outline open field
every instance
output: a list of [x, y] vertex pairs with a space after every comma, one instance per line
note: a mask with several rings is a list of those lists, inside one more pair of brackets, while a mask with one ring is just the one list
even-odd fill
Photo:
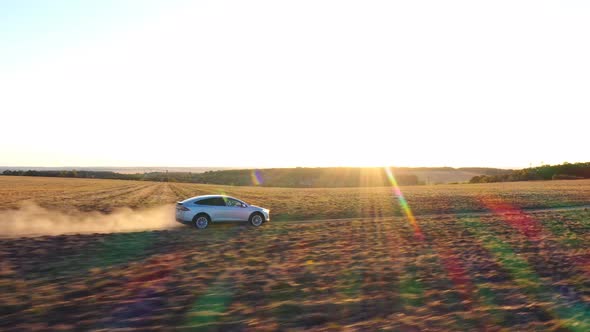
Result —
[[[198, 195], [220, 193], [236, 196], [249, 203], [270, 208], [274, 220], [296, 220], [363, 217], [380, 217], [402, 215], [401, 209], [393, 197], [392, 189], [387, 187], [367, 188], [345, 188], [311, 189], [248, 187], [113, 180], [74, 179], [68, 178], [0, 177], [0, 209], [18, 208], [22, 201], [29, 200], [43, 207], [63, 211], [73, 210], [109, 212], [121, 207], [138, 208], [153, 207]], [[422, 186], [412, 186], [402, 187], [403, 195], [416, 215], [429, 214], [486, 211], [491, 201], [507, 201], [522, 209], [583, 205], [590, 204], [590, 180], [531, 182]]]
[[[590, 331], [590, 212], [586, 208], [564, 211], [541, 211], [525, 210], [590, 204], [590, 181], [565, 181], [402, 187], [402, 191], [416, 220], [403, 213], [389, 188], [299, 189], [236, 187], [106, 180], [0, 177], [0, 219], [24, 200], [32, 200], [45, 209], [44, 213], [79, 215], [81, 221], [113, 222], [110, 216], [121, 216], [119, 208], [130, 207], [129, 223], [141, 221], [134, 214], [150, 214], [152, 219], [164, 219], [160, 206], [192, 195], [223, 192], [272, 209], [274, 219], [352, 218], [346, 221], [272, 222], [258, 229], [236, 224], [213, 225], [202, 232], [183, 226], [155, 231], [0, 239], [0, 330], [74, 329], [79, 330], [241, 330], [252, 331], [302, 329], [333, 331], [397, 330], [402, 331], [485, 331]], [[484, 212], [470, 215], [463, 212]]]
[[545, 330], [552, 331], [587, 331], [590, 327], [590, 212], [584, 211], [526, 213], [516, 211], [480, 217], [431, 217], [418, 219], [421, 236], [401, 216], [379, 221], [361, 219], [348, 222], [301, 223], [270, 223], [260, 230], [238, 225], [215, 225], [201, 233], [190, 229], [132, 233], [59, 236], [0, 240], [0, 330], [62, 329], [96, 330], [131, 329], [148, 330], [177, 329], [238, 330], [310, 329], [323, 331], [392, 329], [401, 331], [436, 330], [470, 331], [475, 330], [501, 331]]

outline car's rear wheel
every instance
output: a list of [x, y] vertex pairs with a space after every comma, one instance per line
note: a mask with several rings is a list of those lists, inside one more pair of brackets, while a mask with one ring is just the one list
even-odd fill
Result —
[[193, 222], [194, 226], [198, 229], [203, 229], [207, 228], [210, 222], [210, 221], [209, 217], [205, 214], [198, 214], [193, 218]]
[[255, 213], [251, 215], [249, 219], [250, 224], [255, 227], [258, 227], [262, 225], [264, 221], [263, 215], [259, 213]]

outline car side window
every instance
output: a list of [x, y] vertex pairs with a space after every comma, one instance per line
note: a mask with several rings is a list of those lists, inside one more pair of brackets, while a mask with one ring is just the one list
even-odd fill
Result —
[[212, 206], [216, 205], [215, 202], [215, 198], [206, 198], [208, 199], [203, 199], [195, 202], [195, 204], [199, 205], [203, 205]]
[[227, 206], [232, 207], [241, 207], [242, 205], [242, 203], [234, 199], [228, 198], [225, 199]]
[[226, 206], [226, 204], [223, 198], [221, 197], [217, 197], [212, 199], [213, 200], [213, 204], [211, 205], [220, 206]]
[[220, 197], [213, 197], [211, 198], [203, 199], [195, 202], [195, 204], [199, 205], [214, 206], [231, 206], [233, 205], [226, 204], [224, 198]]

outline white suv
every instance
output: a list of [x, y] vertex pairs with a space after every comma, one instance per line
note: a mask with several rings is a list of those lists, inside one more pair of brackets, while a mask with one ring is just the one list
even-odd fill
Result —
[[252, 226], [259, 227], [265, 222], [270, 221], [269, 210], [267, 209], [251, 205], [232, 197], [221, 195], [206, 195], [189, 198], [176, 204], [176, 220], [181, 223], [194, 225], [197, 229], [204, 229], [212, 222], [237, 221], [248, 221]]

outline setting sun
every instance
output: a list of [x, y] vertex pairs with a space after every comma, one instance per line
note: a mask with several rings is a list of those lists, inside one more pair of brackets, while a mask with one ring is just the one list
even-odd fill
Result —
[[370, 0], [246, 0], [98, 0], [1, 0], [0, 15], [0, 330], [29, 331], [486, 331], [590, 331], [590, 163], [588, 151], [590, 108], [590, 2], [579, 0]]
[[0, 102], [4, 127], [0, 133], [0, 166], [185, 166], [274, 167], [315, 166], [475, 166], [520, 167], [550, 163], [582, 161], [588, 156], [571, 142], [585, 142], [588, 107], [589, 44], [579, 42], [590, 28], [583, 3], [509, 2], [499, 5], [464, 2], [442, 3], [431, 0], [427, 6], [389, 2], [356, 3], [323, 1], [280, 5], [274, 2], [191, 2], [179, 1], [139, 3], [131, 1], [90, 5], [38, 3], [33, 9], [22, 3], [2, 4], [0, 24], [4, 35], [0, 57], [0, 89], [4, 92]]

